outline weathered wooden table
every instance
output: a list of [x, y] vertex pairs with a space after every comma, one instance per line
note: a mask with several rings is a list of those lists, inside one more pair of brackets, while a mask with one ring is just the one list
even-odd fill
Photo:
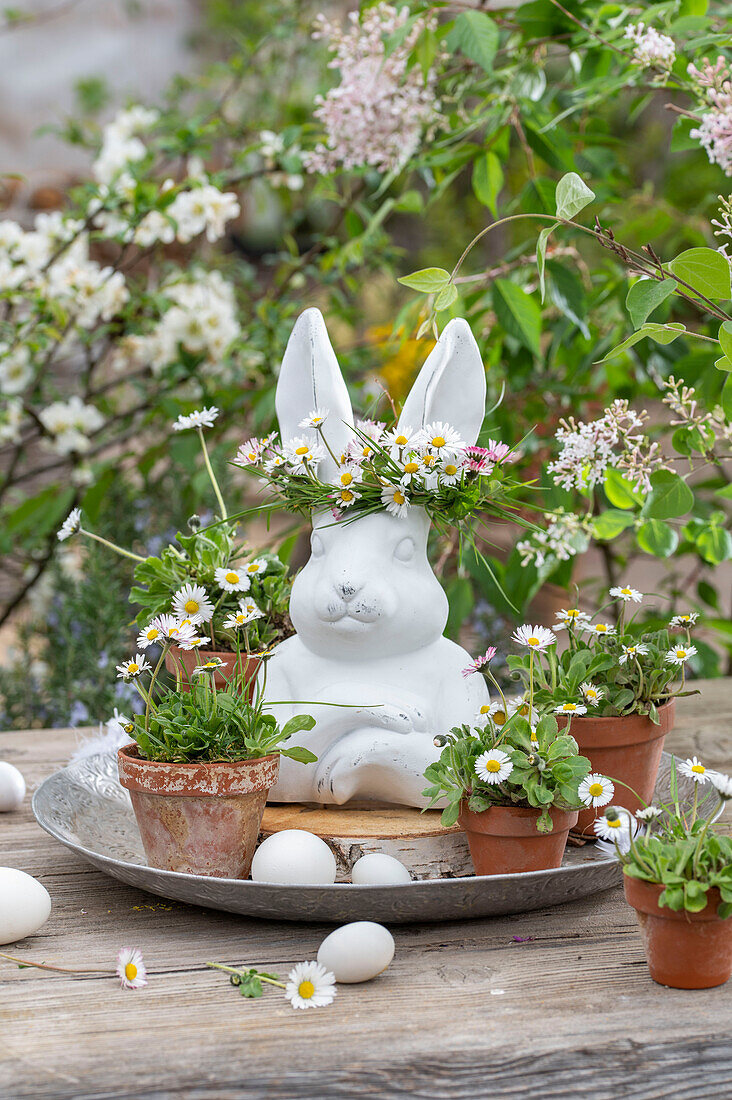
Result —
[[[0, 815], [0, 861], [38, 877], [49, 888], [55, 907], [41, 932], [5, 951], [65, 966], [113, 966], [120, 945], [140, 945], [151, 974], [147, 988], [124, 992], [115, 977], [67, 976], [17, 968], [0, 959], [0, 1097], [266, 1097], [270, 1100], [333, 1097], [525, 1097], [540, 1092], [546, 1098], [725, 1098], [732, 1088], [732, 988], [695, 992], [667, 990], [650, 981], [632, 911], [625, 905], [620, 888], [572, 905], [500, 919], [393, 927], [397, 954], [387, 973], [364, 986], [341, 986], [331, 1008], [295, 1013], [277, 989], [257, 1001], [242, 999], [221, 974], [205, 968], [206, 961], [254, 965], [284, 975], [296, 961], [313, 958], [328, 927], [259, 922], [160, 900], [108, 879], [52, 840], [34, 823], [28, 798], [20, 814]], [[708, 765], [732, 770], [732, 681], [702, 682], [703, 695], [680, 701], [677, 724], [668, 747], [678, 754], [697, 753]], [[68, 759], [75, 737], [69, 730], [0, 733], [0, 758], [18, 764], [32, 787]]]

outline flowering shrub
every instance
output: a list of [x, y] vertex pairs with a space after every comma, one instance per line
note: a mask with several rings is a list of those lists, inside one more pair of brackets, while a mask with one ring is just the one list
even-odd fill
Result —
[[[547, 481], [547, 528], [499, 554], [486, 544], [459, 561], [445, 536], [437, 554], [451, 602], [452, 631], [481, 603], [515, 621], [544, 581], [567, 586], [590, 539], [601, 544], [606, 588], [641, 553], [660, 557], [668, 593], [686, 592], [710, 625], [725, 627], [712, 569], [731, 555], [727, 463], [729, 418], [727, 289], [717, 259], [728, 264], [729, 210], [715, 199], [731, 170], [729, 124], [730, 61], [725, 10], [671, 0], [646, 11], [542, 0], [505, 12], [436, 10], [421, 2], [369, 5], [341, 31], [331, 18], [314, 23], [320, 5], [274, 3], [251, 19], [236, 5], [216, 5], [210, 39], [223, 59], [194, 79], [180, 78], [157, 106], [130, 105], [101, 127], [90, 115], [69, 121], [64, 134], [91, 154], [90, 177], [72, 188], [59, 212], [0, 222], [0, 548], [7, 559], [4, 622], [40, 583], [58, 549], [57, 526], [77, 506], [88, 516], [119, 475], [161, 510], [164, 529], [201, 510], [201, 479], [194, 475], [175, 514], [166, 511], [171, 462], [194, 458], [193, 440], [182, 436], [171, 448], [161, 426], [197, 406], [222, 410], [211, 436], [212, 465], [221, 470], [219, 442], [235, 420], [239, 430], [264, 437], [272, 428], [275, 372], [293, 316], [310, 297], [341, 326], [354, 401], [364, 418], [376, 418], [379, 389], [366, 375], [384, 364], [383, 344], [398, 351], [454, 314], [467, 316], [486, 362], [489, 402], [496, 403], [495, 436], [522, 442], [516, 476]], [[567, 466], [569, 437], [618, 408], [642, 419], [628, 448], [621, 437], [593, 488], [577, 474], [569, 489], [542, 474], [548, 462]], [[587, 180], [597, 194], [596, 216], [613, 229], [556, 231], [581, 211], [562, 180], [571, 175]], [[394, 277], [416, 269], [438, 271], [431, 299], [403, 292], [394, 321]], [[492, 218], [501, 222], [449, 279], [455, 240], [467, 241]], [[688, 510], [667, 514], [689, 500], [672, 473], [686, 474], [703, 469]], [[716, 653], [700, 641], [696, 670], [719, 671]], [[668, 284], [671, 269], [693, 289], [683, 295]], [[661, 436], [669, 417], [677, 421], [671, 443]], [[544, 215], [540, 235], [524, 213]], [[569, 426], [558, 447], [552, 440], [563, 420]]]

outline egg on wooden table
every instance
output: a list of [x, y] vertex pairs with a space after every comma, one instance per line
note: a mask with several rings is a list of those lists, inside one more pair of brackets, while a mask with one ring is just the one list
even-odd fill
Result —
[[397, 885], [411, 882], [411, 876], [407, 868], [396, 858], [384, 853], [371, 853], [362, 857], [355, 862], [352, 869], [352, 883], [362, 885], [368, 884]]
[[11, 812], [20, 808], [26, 793], [26, 785], [22, 774], [15, 766], [5, 761], [0, 761], [0, 812]]
[[383, 925], [369, 921], [358, 921], [341, 926], [327, 936], [318, 950], [317, 961], [334, 974], [337, 982], [348, 984], [368, 981], [384, 971], [389, 965], [394, 955], [395, 947], [392, 935]]
[[336, 875], [336, 861], [332, 850], [321, 838], [305, 830], [291, 829], [273, 833], [262, 842], [255, 853], [252, 863], [251, 875], [252, 881], [284, 884], [334, 884]]
[[51, 910], [51, 898], [44, 886], [31, 876], [17, 869], [8, 867], [0, 867], [0, 944], [14, 943], [37, 931], [49, 917]]

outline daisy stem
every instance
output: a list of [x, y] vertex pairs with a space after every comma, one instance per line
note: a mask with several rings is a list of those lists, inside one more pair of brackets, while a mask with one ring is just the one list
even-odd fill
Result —
[[637, 696], [639, 700], [642, 699], [644, 686], [644, 678], [643, 674], [642, 667], [638, 659], [637, 655], [634, 655], [634, 659], [638, 669], [639, 679], [638, 691]]
[[503, 705], [504, 713], [508, 718], [508, 706], [504, 694], [500, 685], [490, 670], [491, 669], [486, 668], [485, 672], [497, 689], [500, 695]]
[[49, 964], [33, 962], [0, 952], [0, 958], [2, 958], [15, 963], [22, 967], [35, 968], [47, 970], [61, 973], [76, 974], [86, 973], [95, 974], [115, 974], [116, 970], [111, 970], [107, 968], [68, 968], [56, 966]]
[[200, 441], [205, 464], [219, 507], [222, 520], [228, 520], [228, 515], [218, 483], [211, 464], [202, 428], [198, 427], [197, 429]]
[[154, 685], [161, 666], [163, 662], [168, 648], [167, 645], [163, 645], [160, 656], [153, 672], [146, 701], [145, 718], [145, 730], [148, 731], [149, 725], [149, 714], [150, 704], [152, 697]]
[[529, 677], [530, 681], [529, 686], [529, 700], [530, 716], [533, 715], [534, 679], [534, 650], [532, 646], [529, 652], [530, 658], [530, 664]]
[[[207, 962], [206, 966], [241, 977], [243, 971], [239, 968], [235, 968], [220, 964]], [[275, 980], [257, 972], [257, 978], [261, 981], [282, 989], [286, 989], [286, 983]], [[247, 976], [249, 972], [244, 972]]]
[[120, 547], [106, 539], [81, 527], [78, 529], [81, 533], [107, 547], [120, 555], [132, 560], [139, 562], [147, 560], [141, 556]]
[[316, 428], [316, 430], [320, 436], [321, 440], [337, 467], [340, 467], [341, 464], [334, 454], [325, 438], [321, 425], [321, 427]]

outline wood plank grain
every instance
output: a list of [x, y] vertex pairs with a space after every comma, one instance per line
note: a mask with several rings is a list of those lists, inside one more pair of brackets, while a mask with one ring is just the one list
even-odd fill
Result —
[[[546, 1098], [721, 1098], [732, 1073], [732, 999], [727, 988], [698, 992], [665, 990], [650, 981], [633, 915], [617, 889], [570, 905], [497, 919], [394, 927], [397, 955], [386, 973], [365, 986], [341, 987], [333, 1007], [297, 1014], [274, 989], [260, 1001], [245, 1001], [206, 961], [256, 965], [283, 974], [297, 961], [313, 957], [329, 926], [262, 922], [158, 899], [106, 878], [42, 832], [34, 822], [27, 799], [20, 814], [0, 815], [0, 859], [39, 877], [53, 895], [54, 907], [46, 927], [13, 950], [30, 958], [72, 966], [113, 965], [122, 943], [140, 944], [151, 972], [150, 985], [139, 992], [122, 991], [115, 977], [45, 975], [0, 961], [0, 1096], [22, 1100], [28, 1097], [263, 1097], [274, 1100], [322, 1097], [524, 1097], [538, 1091]], [[681, 699], [672, 748], [683, 755], [693, 751], [718, 767], [731, 768], [732, 752], [730, 681], [712, 681], [701, 698]], [[31, 787], [67, 759], [75, 740], [71, 731], [33, 731], [0, 735], [0, 757], [20, 765]]]

